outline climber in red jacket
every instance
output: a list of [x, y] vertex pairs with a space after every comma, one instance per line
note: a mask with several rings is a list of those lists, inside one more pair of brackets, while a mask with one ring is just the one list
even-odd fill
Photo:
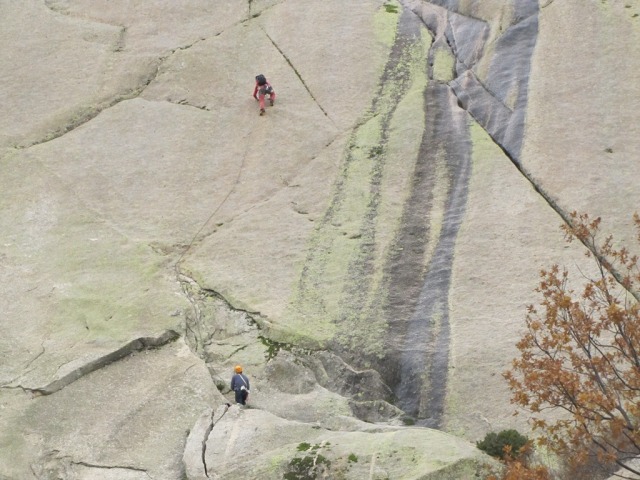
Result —
[[269, 94], [270, 105], [273, 107], [276, 96], [275, 92], [273, 88], [267, 80], [265, 76], [260, 74], [255, 77], [256, 81], [253, 96], [259, 102], [260, 110], [260, 115], [265, 115], [265, 96]]

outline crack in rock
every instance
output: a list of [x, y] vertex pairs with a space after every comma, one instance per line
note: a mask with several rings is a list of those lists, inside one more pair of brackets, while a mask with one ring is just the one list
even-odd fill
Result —
[[228, 410], [231, 404], [226, 404], [215, 411], [215, 410], [211, 412], [210, 421], [202, 440], [202, 462], [204, 470], [205, 476], [208, 478], [210, 478], [209, 470], [206, 462], [206, 458], [207, 442], [212, 431], [214, 427], [224, 416]]
[[245, 314], [255, 321], [255, 317], [262, 317], [262, 314], [258, 311], [253, 311], [246, 309], [240, 308], [233, 305], [220, 293], [212, 289], [202, 288], [202, 292], [206, 295], [213, 298], [217, 299], [223, 302], [228, 309], [232, 311]]
[[201, 459], [205, 475], [208, 479], [210, 477], [206, 460], [206, 456], [207, 442], [215, 424], [214, 420], [215, 410], [212, 410], [209, 424], [205, 432], [203, 437], [201, 446], [202, 448], [202, 452]]
[[113, 470], [111, 469], [125, 470], [139, 472], [144, 473], [150, 478], [151, 478], [147, 470], [142, 468], [130, 466], [126, 466], [114, 465], [115, 466], [108, 465], [104, 465], [92, 464], [87, 462], [81, 461], [77, 462], [72, 460], [71, 465], [76, 465], [89, 468], [102, 469], [106, 469]]
[[[23, 373], [16, 376], [4, 384], [0, 385], [0, 388], [11, 388], [10, 385], [17, 381], [20, 378], [28, 374], [36, 368], [31, 366], [45, 353], [44, 342], [41, 345], [41, 350], [34, 358], [30, 359], [26, 365], [22, 369]], [[18, 386], [13, 388], [19, 388]]]
[[186, 478], [190, 480], [199, 480], [207, 478], [217, 478], [217, 475], [211, 470], [211, 466], [207, 465], [206, 456], [208, 440], [216, 424], [222, 419], [229, 409], [231, 405], [227, 403], [215, 409], [203, 413], [194, 425], [186, 439], [183, 457], [183, 462], [185, 469]]
[[124, 51], [126, 42], [126, 36], [128, 32], [128, 30], [126, 26], [121, 26], [121, 27], [118, 38], [114, 44], [114, 46], [112, 50], [113, 53], [118, 53]]
[[197, 105], [190, 103], [189, 102], [189, 101], [185, 99], [182, 99], [176, 102], [171, 102], [178, 105], [182, 105], [191, 107], [196, 108], [200, 110], [208, 111], [212, 110], [206, 105]]
[[[69, 385], [84, 376], [128, 356], [134, 352], [151, 349], [163, 346], [179, 338], [179, 334], [173, 330], [167, 330], [156, 337], [143, 337], [137, 338], [127, 343], [118, 349], [73, 369], [59, 378], [42, 387], [32, 387], [21, 385], [11, 385], [3, 388], [10, 388], [19, 389], [37, 396], [44, 395], [49, 395], [58, 391]], [[60, 368], [70, 365], [66, 364]]]
[[[114, 471], [109, 476], [111, 479], [114, 472], [119, 477], [133, 478], [132, 474], [137, 478], [142, 478], [142, 474], [147, 478], [152, 478], [147, 469], [130, 465], [106, 465], [74, 460], [71, 456], [62, 454], [60, 450], [52, 450], [38, 457], [36, 462], [30, 463], [29, 467], [34, 477], [38, 479], [49, 479], [86, 478], [87, 472], [83, 469], [107, 470]], [[102, 478], [101, 474], [97, 477], [92, 473], [90, 478]]]
[[230, 311], [242, 313], [247, 315], [251, 317], [255, 316], [262, 317], [262, 314], [258, 311], [253, 311], [235, 306], [220, 293], [212, 289], [200, 286], [196, 280], [188, 276], [184, 273], [180, 273], [179, 277], [182, 282], [185, 282], [194, 287], [195, 287], [206, 296], [214, 298], [221, 301]]
[[185, 315], [186, 331], [185, 339], [192, 352], [204, 360], [209, 361], [206, 347], [212, 343], [212, 339], [216, 338], [234, 336], [250, 330], [261, 329], [264, 325], [268, 325], [268, 321], [259, 312], [255, 312], [233, 306], [223, 295], [213, 290], [201, 287], [194, 279], [178, 271], [178, 278], [185, 296], [192, 306], [192, 312]]
[[[207, 39], [204, 37], [200, 37], [192, 43], [172, 49], [165, 55], [159, 56], [140, 83], [139, 85], [115, 96], [109, 100], [103, 101], [98, 106], [82, 107], [78, 107], [76, 114], [72, 114], [73, 119], [68, 123], [49, 133], [42, 139], [23, 145], [18, 145], [16, 149], [25, 149], [34, 146], [50, 142], [80, 127], [95, 118], [104, 111], [115, 106], [124, 101], [131, 100], [140, 97], [151, 83], [159, 76], [162, 65], [173, 55], [177, 52], [186, 50]], [[119, 53], [123, 51], [125, 38], [127, 33], [127, 27], [123, 26], [117, 25], [121, 30], [113, 49], [113, 53]], [[185, 100], [178, 102], [172, 102], [182, 105], [188, 105], [203, 110], [209, 110], [208, 106], [191, 105]]]
[[270, 36], [263, 30], [266, 36], [282, 56], [298, 78], [312, 99], [317, 105], [326, 117], [335, 125], [334, 121], [313, 94], [308, 86], [302, 77], [300, 73], [295, 67], [289, 58]]
[[104, 111], [115, 106], [124, 101], [131, 100], [139, 97], [157, 76], [161, 65], [165, 58], [160, 58], [154, 66], [153, 71], [149, 73], [143, 81], [136, 87], [96, 106], [93, 106], [83, 109], [80, 106], [76, 115], [70, 115], [74, 118], [68, 123], [53, 131], [40, 140], [37, 140], [27, 144], [21, 145], [17, 145], [15, 149], [20, 150], [47, 143], [59, 138], [89, 122]]
[[[508, 157], [514, 166], [518, 169], [521, 174], [531, 185], [534, 189], [544, 200], [558, 215], [567, 226], [572, 227], [575, 225], [570, 213], [559, 205], [558, 201], [540, 185], [536, 181], [534, 177], [522, 166], [518, 160], [514, 158], [494, 139], [494, 143], [503, 150], [504, 154]], [[597, 245], [590, 240], [586, 239], [578, 239], [605, 267], [605, 268], [627, 292], [640, 302], [640, 291], [635, 290], [631, 290], [625, 287], [626, 282], [624, 281], [625, 275], [613, 266], [603, 255], [599, 253]]]

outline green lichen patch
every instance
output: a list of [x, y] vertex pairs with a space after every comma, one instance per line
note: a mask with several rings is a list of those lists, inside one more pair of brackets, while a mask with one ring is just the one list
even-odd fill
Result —
[[[56, 270], [60, 273], [60, 288], [55, 288], [53, 293], [57, 298], [49, 326], [59, 338], [67, 338], [71, 343], [80, 340], [93, 345], [99, 345], [114, 341], [130, 340], [132, 336], [155, 332], [165, 328], [173, 328], [180, 320], [169, 315], [181, 305], [166, 293], [172, 288], [166, 280], [162, 261], [152, 249], [144, 245], [137, 245], [123, 239], [114, 238], [108, 239], [107, 234], [103, 234], [108, 240], [100, 242], [75, 242], [73, 248], [74, 254], [52, 255], [51, 262], [56, 264]], [[142, 294], [136, 285], [147, 285], [147, 290]]]
[[294, 347], [292, 344], [284, 342], [278, 342], [261, 335], [257, 337], [266, 348], [265, 357], [268, 361], [276, 357], [278, 353], [282, 350], [291, 351]]
[[400, 5], [397, 1], [391, 1], [386, 3], [379, 9], [374, 18], [374, 26], [376, 35], [379, 41], [384, 45], [391, 47], [396, 36], [398, 24], [398, 15], [389, 15], [389, 13], [398, 13]]
[[418, 154], [424, 123], [424, 90], [427, 84], [427, 74], [424, 60], [431, 45], [430, 36], [423, 35], [417, 38], [402, 39], [402, 49], [390, 58], [371, 108], [355, 128], [345, 149], [342, 170], [333, 188], [332, 199], [323, 219], [317, 226], [308, 245], [308, 255], [301, 267], [301, 275], [285, 315], [287, 326], [301, 334], [323, 342], [336, 340], [347, 349], [376, 357], [383, 357], [387, 324], [382, 312], [384, 296], [383, 271], [402, 220], [403, 200], [409, 197], [411, 187], [410, 176]]
[[386, 12], [388, 13], [392, 13], [396, 14], [399, 13], [398, 6], [398, 4], [394, 3], [386, 3], [382, 6], [384, 7]]
[[286, 480], [313, 480], [319, 478], [326, 478], [328, 477], [332, 462], [325, 456], [320, 453], [322, 448], [328, 448], [329, 443], [318, 444], [300, 443], [296, 449], [300, 452], [308, 452], [308, 454], [294, 457], [289, 463], [283, 478]]
[[454, 79], [455, 73], [454, 66], [455, 68], [455, 59], [451, 52], [443, 48], [437, 48], [434, 55], [433, 74], [433, 78], [437, 81], [447, 83]]
[[300, 443], [297, 448], [298, 451], [307, 451], [311, 449], [311, 444], [304, 442], [302, 443]]

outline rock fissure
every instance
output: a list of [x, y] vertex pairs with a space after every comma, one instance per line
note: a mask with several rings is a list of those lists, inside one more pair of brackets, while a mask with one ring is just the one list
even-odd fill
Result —
[[202, 451], [201, 458], [204, 471], [206, 477], [210, 479], [209, 470], [206, 459], [207, 443], [213, 429], [216, 423], [222, 419], [228, 410], [230, 406], [228, 403], [223, 408], [223, 409], [220, 415], [216, 419], [216, 411], [212, 410], [207, 428], [204, 433], [202, 441]]
[[[534, 189], [557, 214], [566, 225], [570, 227], [574, 226], [574, 221], [572, 220], [570, 212], [561, 207], [555, 199], [540, 185], [536, 182], [532, 175], [523, 168], [517, 160], [510, 158], [511, 161], [521, 174], [531, 185]], [[578, 239], [602, 264], [605, 269], [613, 276], [620, 286], [635, 298], [635, 300], [640, 302], [640, 291], [631, 290], [625, 287], [624, 274], [614, 267], [609, 260], [598, 252], [598, 247], [591, 241], [587, 239]], [[507, 152], [504, 154], [508, 156]]]
[[231, 352], [228, 356], [229, 359], [233, 358], [235, 354], [236, 354], [241, 351], [246, 349], [249, 345], [242, 345]]
[[60, 15], [73, 18], [81, 21], [94, 23], [96, 24], [110, 26], [110, 27], [125, 28], [123, 25], [116, 24], [93, 18], [86, 16], [75, 15], [73, 14], [63, 7], [56, 6], [52, 0], [44, 0], [44, 6], [54, 13]]
[[266, 31], [263, 30], [266, 36], [292, 69], [295, 74], [298, 78], [312, 99], [323, 113], [332, 123], [335, 127], [335, 123], [331, 117], [328, 113], [323, 107], [311, 91], [309, 87], [302, 77], [300, 73], [293, 64], [290, 59], [269, 35]]
[[18, 384], [10, 385], [12, 384], [8, 383], [1, 386], [0, 385], [0, 389], [9, 390], [20, 390], [24, 393], [33, 395], [33, 391], [30, 389]]
[[[574, 222], [572, 220], [569, 212], [560, 206], [550, 193], [546, 191], [522, 165], [519, 159], [508, 150], [495, 136], [492, 132], [483, 127], [485, 131], [519, 172], [527, 181], [532, 187], [556, 213], [566, 225], [572, 226]], [[620, 285], [624, 287], [624, 275], [612, 266], [603, 256], [599, 254], [596, 247], [592, 242], [585, 240], [580, 241], [593, 255], [599, 259]], [[481, 119], [476, 118], [472, 112], [466, 109], [464, 105], [459, 98], [456, 91], [452, 89], [453, 94], [458, 97], [459, 105], [463, 108], [482, 126]], [[638, 301], [640, 301], [640, 291], [626, 290]]]
[[[255, 316], [262, 317], [261, 313], [258, 311], [253, 311], [236, 307], [220, 293], [212, 289], [201, 287], [197, 281], [184, 273], [180, 273], [179, 278], [181, 282], [186, 283], [194, 287], [205, 296], [214, 298], [220, 301], [231, 311], [243, 313], [249, 316]], [[191, 299], [192, 294], [187, 294]]]
[[125, 470], [144, 473], [150, 478], [151, 478], [146, 469], [138, 467], [131, 466], [117, 465], [106, 465], [94, 464], [82, 461], [72, 461], [70, 465], [76, 465], [89, 468], [101, 469], [116, 470]]
[[[215, 316], [210, 318], [213, 312], [225, 312], [224, 315], [240, 314], [244, 322], [256, 328], [260, 329], [262, 315], [258, 312], [254, 312], [235, 307], [221, 294], [211, 289], [202, 288], [196, 280], [180, 272], [179, 279], [184, 294], [192, 307], [192, 313], [186, 315], [185, 321], [187, 334], [186, 341], [192, 351], [206, 361], [208, 361], [205, 347], [211, 344], [215, 335], [223, 332], [225, 328], [215, 324]], [[236, 353], [244, 349], [248, 345], [242, 345], [226, 356], [230, 358]]]
[[214, 420], [215, 410], [212, 410], [209, 424], [204, 434], [202, 441], [202, 448], [201, 459], [205, 475], [208, 478], [210, 478], [206, 458], [207, 442], [212, 431], [214, 427]]
[[237, 312], [245, 314], [251, 318], [256, 317], [262, 317], [262, 314], [258, 311], [253, 311], [246, 309], [236, 307], [220, 293], [212, 289], [206, 288], [201, 288], [201, 290], [205, 295], [219, 300], [223, 302], [226, 307], [231, 311]]
[[18, 379], [22, 378], [30, 374], [37, 367], [31, 367], [46, 351], [43, 343], [41, 347], [42, 349], [39, 353], [26, 364], [21, 370], [22, 372], [0, 386], [0, 388], [21, 388], [24, 392], [24, 388], [17, 385], [13, 387], [11, 385], [18, 381]]
[[24, 373], [15, 377], [14, 379], [6, 383], [6, 385], [8, 385], [12, 383], [22, 376], [31, 372], [33, 369], [31, 368], [34, 363], [46, 352], [46, 350], [44, 346], [44, 341], [41, 346], [41, 351], [31, 359], [29, 361], [24, 367], [23, 369]]
[[206, 105], [196, 105], [192, 103], [185, 99], [182, 99], [176, 102], [169, 102], [175, 104], [194, 108], [205, 111], [211, 111], [211, 109]]
[[112, 50], [113, 53], [119, 53], [123, 51], [124, 51], [126, 43], [126, 36], [128, 32], [128, 30], [126, 26], [122, 26], [121, 25], [119, 34], [117, 39]]
[[[235, 180], [229, 190], [224, 197], [212, 212], [206, 220], [194, 235], [189, 243], [176, 261], [174, 269], [178, 280], [180, 282], [181, 275], [185, 275], [185, 280], [190, 278], [181, 272], [180, 265], [185, 256], [191, 249], [198, 239], [198, 237], [201, 233], [211, 221], [216, 214], [223, 206], [239, 184], [249, 150], [250, 142], [246, 141], [253, 133], [253, 129], [252, 127], [243, 140], [247, 144], [237, 172]], [[194, 283], [196, 283], [195, 280], [191, 279]]]
[[[170, 54], [169, 54], [165, 56], [161, 57], [163, 61], [167, 60], [169, 58], [177, 52], [181, 51], [185, 51], [202, 42], [207, 40], [207, 37], [200, 37], [191, 43], [184, 45], [176, 47], [170, 50]], [[216, 36], [220, 35], [220, 33], [213, 35]]]
[[[49, 395], [58, 391], [86, 375], [123, 358], [135, 352], [161, 347], [179, 338], [179, 334], [173, 330], [167, 330], [156, 337], [143, 337], [137, 338], [127, 343], [118, 349], [91, 361], [85, 363], [65, 374], [59, 378], [42, 387], [34, 387], [22, 385], [12, 385], [2, 388], [20, 388], [26, 392], [36, 395]], [[59, 368], [63, 369], [65, 365]]]
[[183, 293], [192, 307], [193, 317], [186, 315], [185, 321], [186, 337], [187, 343], [192, 351], [197, 354], [201, 351], [201, 348], [204, 344], [202, 328], [202, 312], [200, 307], [200, 303], [195, 297], [191, 290], [195, 288], [197, 292], [200, 288], [196, 281], [182, 273], [178, 273], [178, 280], [181, 286]]
[[113, 107], [124, 101], [131, 100], [139, 97], [157, 76], [159, 71], [160, 63], [157, 63], [141, 84], [135, 88], [121, 94], [117, 95], [109, 101], [103, 102], [99, 105], [94, 107], [80, 108], [72, 117], [71, 121], [46, 135], [43, 139], [34, 141], [24, 145], [16, 145], [16, 149], [20, 150], [47, 143], [57, 139], [73, 131], [97, 117], [100, 113]]
[[[483, 82], [476, 76], [472, 69], [468, 69], [448, 83], [449, 87], [455, 92], [460, 107], [467, 111], [471, 114], [469, 107], [470, 96], [463, 95], [465, 89], [461, 84], [466, 80], [464, 77], [470, 77], [471, 81], [476, 84], [498, 104], [510, 114], [513, 114], [514, 110], [504, 103], [502, 99]], [[479, 123], [485, 119], [480, 119], [474, 117]]]

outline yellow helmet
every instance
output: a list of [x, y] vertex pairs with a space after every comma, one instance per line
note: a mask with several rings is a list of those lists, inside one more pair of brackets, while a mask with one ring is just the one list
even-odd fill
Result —
[[235, 370], [236, 373], [242, 373], [243, 369], [241, 365], [236, 365], [234, 370]]

